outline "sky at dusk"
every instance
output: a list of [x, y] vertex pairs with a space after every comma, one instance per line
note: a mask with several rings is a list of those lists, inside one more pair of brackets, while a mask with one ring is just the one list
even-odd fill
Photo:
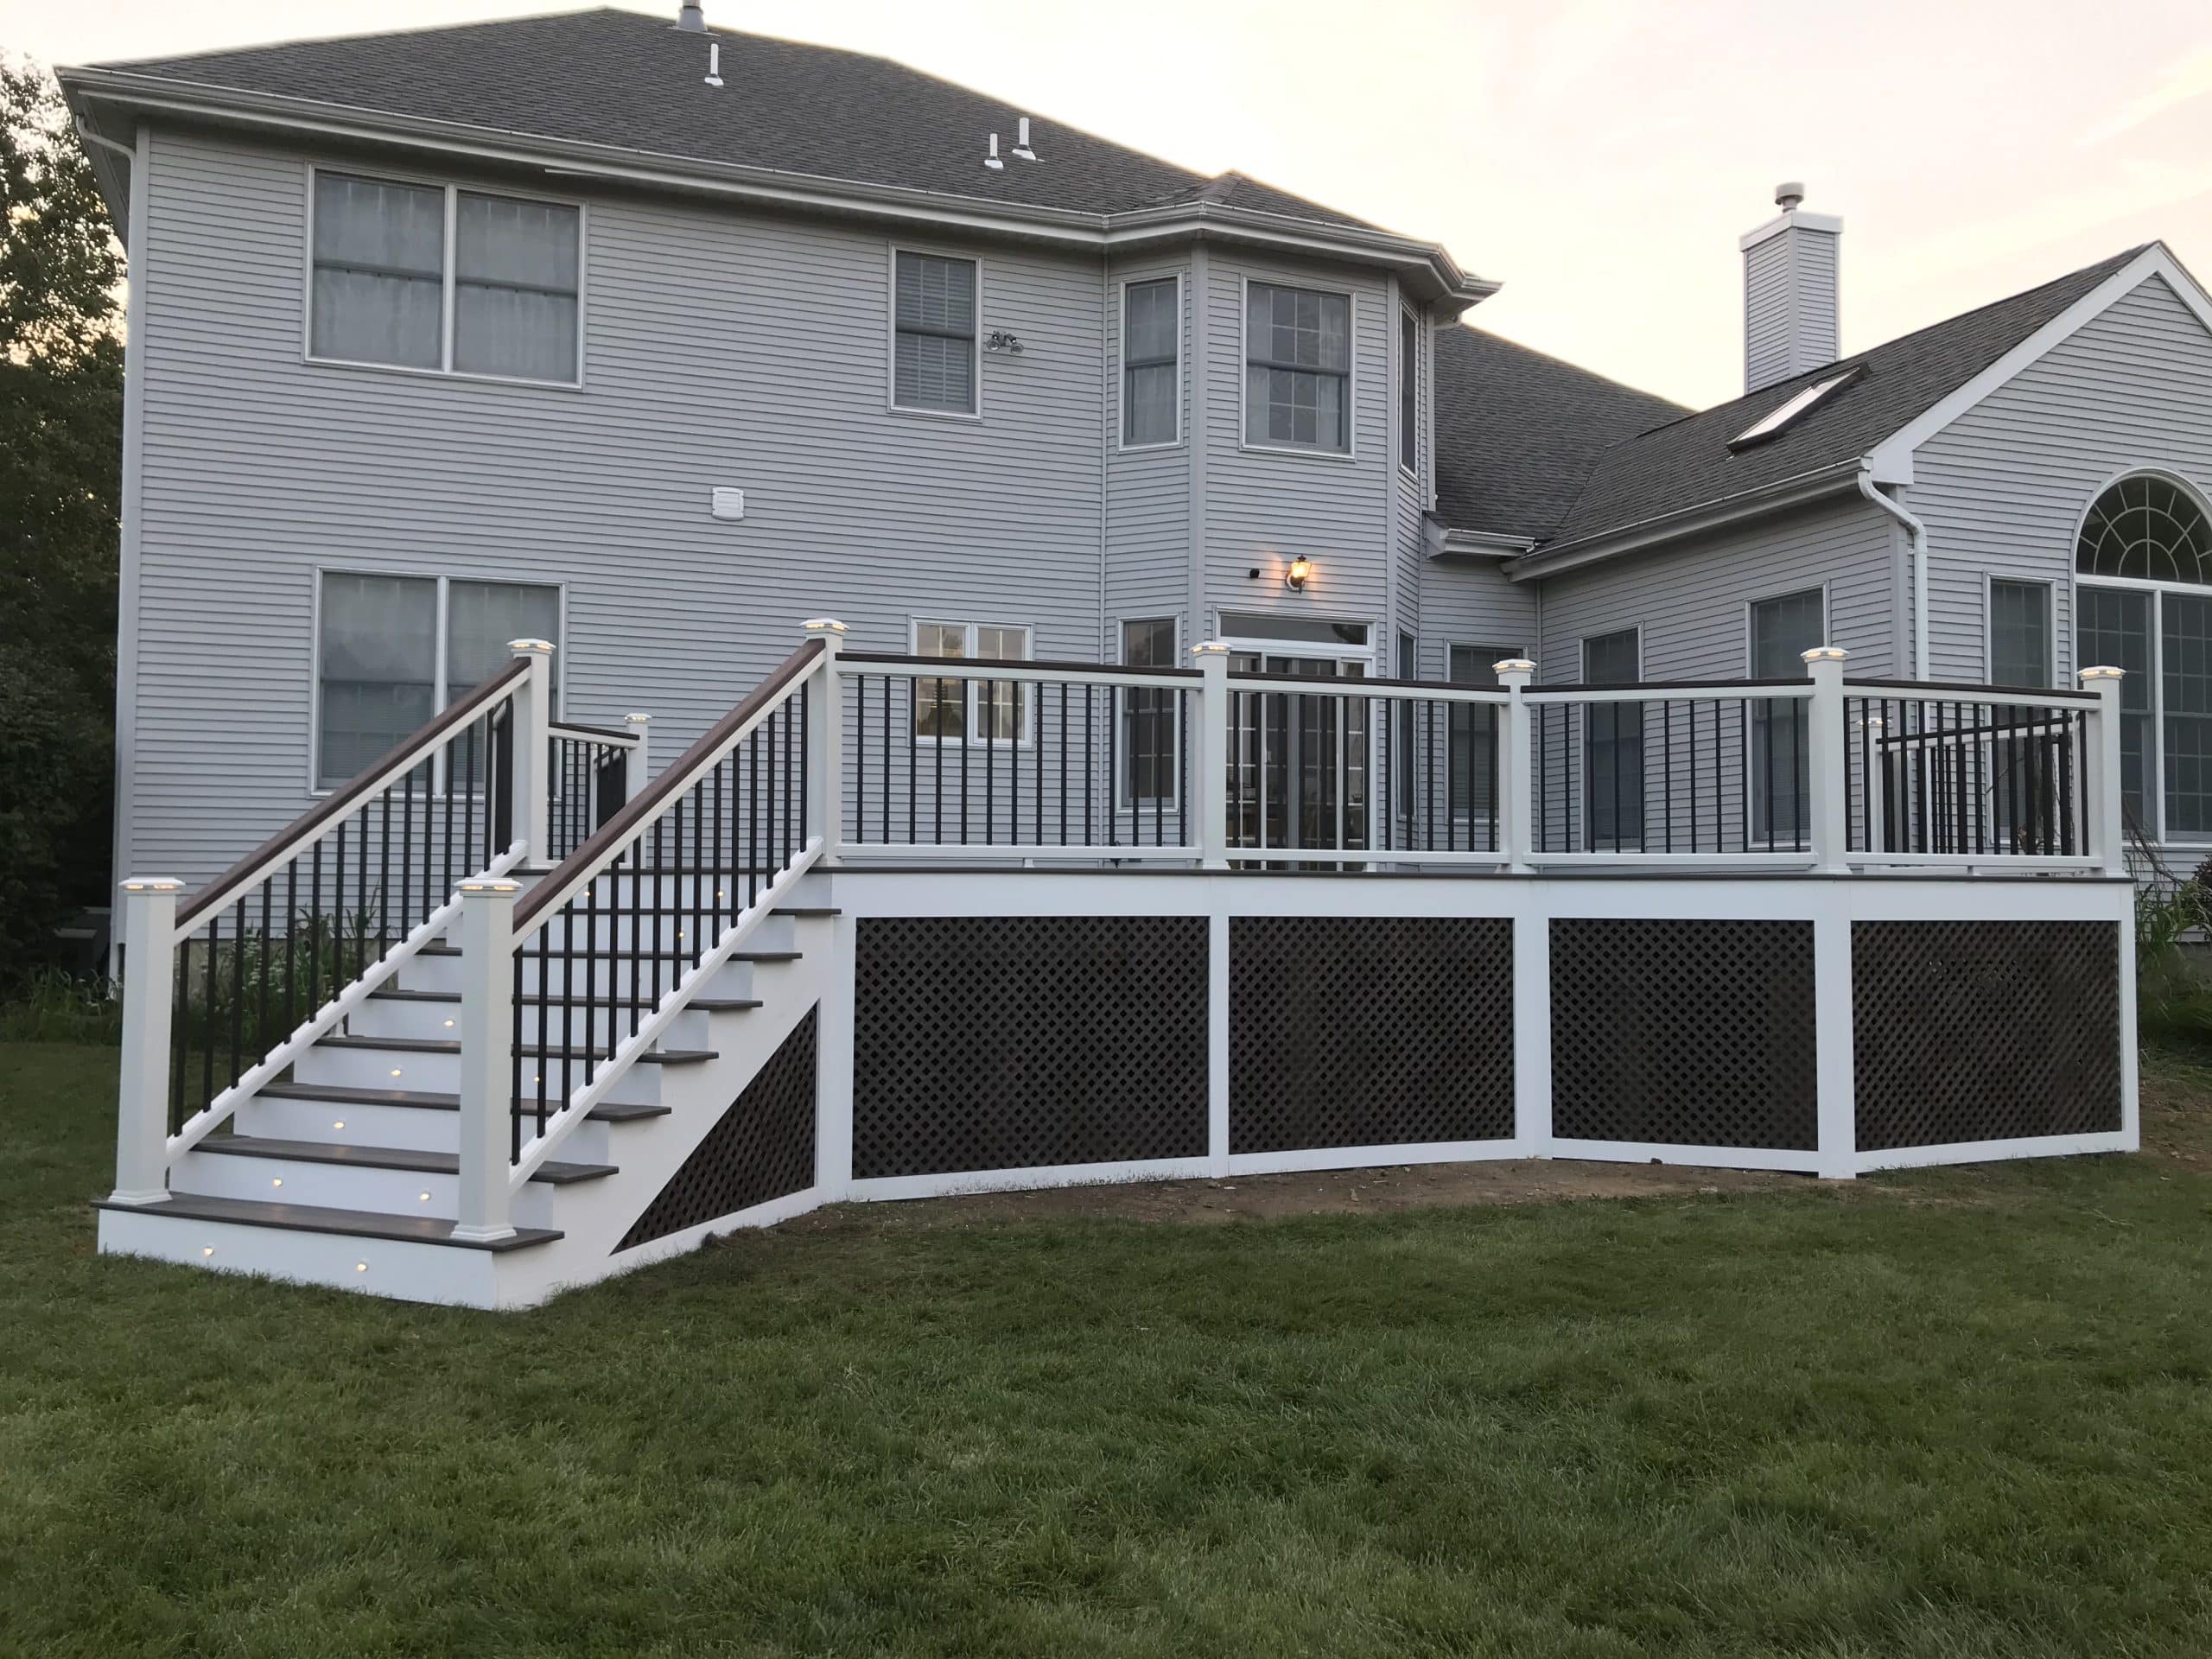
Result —
[[[1465, 268], [1505, 285], [1471, 315], [1482, 327], [1682, 402], [1707, 404], [1741, 389], [1739, 233], [1769, 216], [1777, 181], [1805, 179], [1809, 209], [1843, 216], [1843, 345], [1852, 352], [2154, 238], [2212, 278], [2212, 6], [2201, 0], [2012, 0], [2012, 3], [1702, 0], [1369, 0], [1351, 7], [1235, 0], [1122, 0], [1114, 7], [913, 0], [707, 0], [710, 23], [878, 53], [1007, 99], [1008, 110], [1075, 124], [1205, 173], [1234, 168], [1364, 218], [1446, 245]], [[51, 62], [85, 62], [569, 8], [508, 0], [0, 0], [0, 47]]]

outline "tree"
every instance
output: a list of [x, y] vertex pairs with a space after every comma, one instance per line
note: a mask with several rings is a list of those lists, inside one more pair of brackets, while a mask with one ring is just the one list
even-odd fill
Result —
[[0, 61], [0, 988], [54, 956], [54, 927], [73, 908], [105, 900], [109, 880], [123, 361], [123, 257], [94, 179], [52, 79], [35, 65]]

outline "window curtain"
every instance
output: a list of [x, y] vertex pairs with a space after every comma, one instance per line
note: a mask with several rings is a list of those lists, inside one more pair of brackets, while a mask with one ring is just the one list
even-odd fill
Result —
[[976, 410], [974, 343], [976, 332], [976, 267], [972, 261], [901, 251], [896, 257], [894, 402], [901, 407], [967, 413]]
[[457, 195], [454, 367], [460, 372], [563, 382], [578, 378], [579, 211], [570, 206], [462, 193]]
[[320, 624], [320, 682], [317, 782], [320, 788], [340, 785], [388, 753], [399, 741], [427, 722], [434, 712], [436, 660], [436, 582], [428, 578], [403, 578], [331, 572], [323, 577]]
[[442, 366], [444, 192], [438, 189], [320, 173], [315, 175], [310, 344], [313, 355], [340, 360], [432, 369]]

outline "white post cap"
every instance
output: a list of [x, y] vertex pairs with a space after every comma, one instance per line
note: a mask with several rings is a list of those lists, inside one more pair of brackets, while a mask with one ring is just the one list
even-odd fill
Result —
[[1231, 648], [1226, 640], [1217, 639], [1200, 641], [1194, 644], [1188, 649], [1193, 657], [1227, 654]]
[[2084, 682], [2107, 680], [2119, 680], [2125, 677], [2126, 671], [2120, 667], [2107, 665], [2083, 667], [2080, 671], [2080, 677]]
[[513, 894], [520, 892], [520, 884], [507, 878], [480, 876], [465, 880], [459, 884], [459, 889], [464, 894]]
[[842, 635], [849, 632], [848, 626], [841, 620], [830, 618], [817, 618], [808, 620], [802, 624], [804, 631], [810, 633], [827, 632]]
[[163, 877], [146, 878], [128, 878], [119, 884], [120, 890], [128, 893], [152, 892], [156, 893], [173, 893], [183, 890], [184, 883], [178, 879]]
[[649, 723], [653, 717], [649, 712], [634, 711], [626, 714], [622, 717], [626, 724], [642, 725]]
[[527, 638], [511, 640], [507, 643], [511, 652], [518, 655], [534, 654], [551, 655], [555, 648], [552, 643], [545, 639]]
[[1841, 662], [1847, 659], [1849, 653], [1846, 649], [1830, 645], [1821, 645], [1801, 652], [1801, 660], [1808, 664], [1822, 662]]
[[1497, 661], [1491, 665], [1494, 672], [1502, 676], [1510, 673], [1521, 673], [1533, 675], [1536, 671], [1537, 664], [1530, 659], [1520, 658], [1512, 658]]

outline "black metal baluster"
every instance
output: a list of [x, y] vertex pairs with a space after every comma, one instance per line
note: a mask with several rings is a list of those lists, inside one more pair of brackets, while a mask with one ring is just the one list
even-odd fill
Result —
[[203, 1107], [213, 1097], [214, 1052], [218, 1040], [216, 1022], [219, 1016], [219, 992], [218, 981], [221, 912], [211, 912], [207, 945], [202, 1066], [203, 1087], [200, 1103]]
[[184, 1121], [185, 1076], [189, 1053], [191, 954], [192, 938], [188, 934], [178, 942], [173, 992], [171, 1054], [169, 1071], [169, 1126], [172, 1133], [181, 1128]]
[[271, 965], [271, 906], [273, 880], [265, 880], [260, 884], [261, 922], [257, 952], [257, 1002], [256, 1046], [265, 1053], [270, 1046], [270, 982]]
[[1059, 731], [1059, 845], [1065, 846], [1068, 841], [1068, 795], [1070, 753], [1069, 733], [1069, 682], [1062, 681], [1058, 687], [1060, 715]]

